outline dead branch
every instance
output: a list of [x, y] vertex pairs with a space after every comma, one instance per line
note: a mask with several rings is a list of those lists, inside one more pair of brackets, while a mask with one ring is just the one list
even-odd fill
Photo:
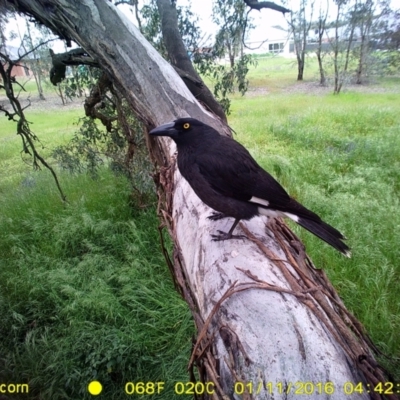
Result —
[[[0, 111], [5, 112], [6, 116], [17, 123], [17, 134], [21, 136], [23, 147], [22, 153], [29, 154], [32, 158], [32, 164], [35, 169], [40, 169], [41, 165], [49, 170], [53, 177], [63, 202], [67, 202], [66, 197], [61, 187], [57, 176], [54, 170], [39, 153], [36, 148], [35, 142], [39, 142], [38, 137], [31, 131], [29, 122], [26, 118], [24, 112], [26, 107], [22, 107], [20, 102], [14, 91], [13, 84], [15, 84], [15, 78], [11, 77], [11, 72], [16, 63], [8, 57], [5, 57], [7, 68], [0, 62], [0, 75], [3, 81], [6, 95], [15, 113], [11, 113], [5, 110], [4, 107], [0, 107]], [[4, 57], [1, 53], [0, 57]]]

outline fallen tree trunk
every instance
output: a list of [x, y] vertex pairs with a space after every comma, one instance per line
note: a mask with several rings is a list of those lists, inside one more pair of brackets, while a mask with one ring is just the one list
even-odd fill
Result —
[[[259, 218], [240, 224], [248, 239], [212, 243], [210, 233], [219, 228], [226, 231], [232, 220], [212, 222], [206, 218], [212, 211], [200, 201], [177, 170], [174, 156], [175, 146], [166, 138], [148, 142], [153, 159], [162, 167], [158, 178], [160, 193], [159, 212], [174, 241], [173, 260], [170, 264], [177, 287], [191, 308], [198, 331], [198, 336], [189, 365], [194, 380], [193, 367], [198, 367], [203, 382], [213, 382], [208, 387], [212, 399], [234, 398], [235, 393], [248, 399], [255, 398], [294, 399], [300, 394], [307, 394], [309, 398], [344, 399], [351, 393], [351, 399], [381, 398], [380, 393], [367, 393], [367, 384], [374, 385], [387, 379], [384, 373], [374, 360], [373, 347], [360, 324], [345, 308], [323, 271], [315, 269], [299, 241], [282, 221]], [[128, 19], [106, 0], [87, 0], [80, 2], [69, 0], [11, 0], [6, 2], [21, 12], [30, 15], [67, 39], [75, 40], [108, 75], [110, 79], [149, 128], [188, 115], [201, 120], [228, 134], [228, 128], [201, 107], [174, 70], [150, 45]]]

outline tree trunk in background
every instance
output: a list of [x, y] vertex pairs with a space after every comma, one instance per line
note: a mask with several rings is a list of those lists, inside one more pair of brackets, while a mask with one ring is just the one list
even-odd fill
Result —
[[[42, 86], [41, 77], [42, 72], [40, 66], [38, 68], [38, 62], [40, 61], [36, 54], [36, 51], [33, 51], [31, 55], [32, 56], [31, 60], [33, 60], [33, 64], [30, 64], [30, 68], [34, 76], [35, 82], [37, 87], [40, 100], [46, 100], [44, 95]], [[26, 32], [30, 49], [26, 49], [26, 48], [21, 40], [21, 42], [25, 52], [26, 53], [35, 47], [33, 44], [33, 39], [31, 33], [29, 24], [27, 20], [26, 21]]]
[[366, 35], [361, 34], [361, 40], [359, 53], [358, 64], [356, 72], [356, 84], [362, 84], [363, 82], [364, 69], [366, 61], [366, 50], [367, 46], [366, 41]]
[[350, 33], [346, 50], [345, 51], [345, 59], [343, 69], [341, 74], [341, 81], [339, 78], [339, 82], [338, 87], [334, 94], [339, 94], [344, 83], [347, 74], [348, 68], [350, 61], [351, 49], [354, 35], [355, 27], [354, 23], [351, 27]]
[[[178, 288], [191, 308], [199, 334], [190, 364], [196, 363], [202, 379], [214, 383], [214, 399], [232, 398], [244, 389], [250, 390], [249, 382], [253, 383], [253, 395], [244, 395], [244, 399], [257, 398], [298, 399], [298, 393], [308, 394], [307, 398], [326, 398], [340, 400], [345, 399], [344, 388], [346, 382], [374, 382], [387, 380], [372, 356], [372, 347], [359, 322], [347, 312], [322, 270], [315, 269], [303, 250], [302, 245], [282, 221], [257, 218], [239, 225], [250, 240], [212, 241], [210, 234], [218, 229], [227, 230], [231, 223], [231, 219], [212, 222], [206, 218], [212, 211], [200, 201], [177, 170], [174, 155], [175, 147], [169, 138], [149, 141], [150, 152], [161, 168], [159, 178], [160, 201], [159, 210], [174, 242], [173, 273]], [[95, 59], [149, 128], [188, 115], [213, 126], [221, 132], [228, 130], [220, 121], [201, 107], [174, 70], [151, 46], [128, 19], [107, 0], [87, 0], [80, 2], [69, 0], [9, 0], [8, 5], [32, 16], [64, 37], [74, 40]], [[353, 392], [351, 399], [369, 399], [371, 394]]]
[[226, 116], [222, 107], [214, 97], [212, 93], [204, 83], [194, 68], [191, 62], [179, 32], [177, 14], [175, 3], [168, 0], [157, 0], [157, 4], [161, 18], [161, 23], [163, 38], [169, 57], [173, 66], [180, 70], [185, 72], [191, 79], [185, 79], [185, 82], [192, 94], [211, 111], [219, 117], [222, 121], [226, 122]]
[[339, 68], [339, 58], [338, 60], [339, 52], [339, 31], [341, 12], [342, 6], [342, 2], [339, 1], [335, 4], [337, 4], [337, 11], [335, 25], [335, 38], [332, 44], [333, 50], [334, 77], [334, 94], [339, 94], [340, 73]]
[[298, 64], [298, 74], [297, 79], [298, 81], [302, 81], [303, 80], [304, 68], [304, 53], [302, 56], [301, 54], [297, 56]]
[[324, 14], [323, 11], [322, 4], [320, 4], [318, 20], [317, 35], [318, 33], [318, 43], [316, 51], [317, 58], [318, 62], [320, 77], [320, 85], [325, 87], [326, 82], [326, 78], [324, 69], [323, 64], [323, 56], [322, 41], [326, 28], [326, 22], [328, 14], [328, 9], [329, 3], [327, 0], [327, 6]]
[[[302, 82], [304, 74], [305, 62], [307, 39], [308, 33], [310, 29], [313, 16], [313, 12], [314, 4], [315, 0], [310, 0], [310, 4], [307, 0], [301, 0], [299, 6], [299, 10], [295, 12], [294, 11], [290, 12], [290, 18], [286, 20], [293, 36], [294, 48], [296, 55], [298, 66], [298, 73], [297, 80]], [[309, 21], [307, 21], [306, 16], [306, 12], [310, 12]]]
[[374, 16], [376, 10], [373, 9], [373, 2], [367, 2], [362, 10], [363, 10], [363, 14], [361, 15], [358, 28], [361, 40], [359, 49], [358, 62], [358, 66], [356, 72], [356, 84], [362, 84], [366, 74], [367, 64], [367, 58], [368, 54], [371, 50], [369, 48], [369, 43]]
[[335, 23], [335, 40], [333, 44], [333, 49], [334, 53], [333, 57], [334, 69], [334, 94], [339, 94], [342, 88], [348, 74], [348, 69], [350, 61], [350, 57], [357, 21], [355, 14], [357, 10], [357, 2], [351, 8], [347, 10], [348, 14], [348, 24], [349, 32], [346, 32], [346, 39], [344, 40], [340, 38], [339, 29], [342, 25], [342, 19], [346, 17], [343, 11], [346, 4], [345, 0], [336, 2], [337, 7], [337, 11]]
[[320, 84], [321, 86], [325, 86], [326, 80], [325, 72], [323, 67], [322, 58], [322, 51], [320, 45], [319, 46], [316, 53], [318, 62], [320, 77]]

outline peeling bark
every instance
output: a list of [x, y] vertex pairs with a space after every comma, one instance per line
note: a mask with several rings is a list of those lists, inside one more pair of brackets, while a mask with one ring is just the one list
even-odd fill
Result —
[[[344, 399], [344, 383], [374, 383], [388, 380], [384, 372], [375, 362], [373, 354], [376, 350], [359, 322], [348, 312], [323, 272], [315, 268], [305, 252], [302, 244], [282, 221], [261, 217], [239, 224], [248, 239], [212, 243], [210, 233], [218, 229], [225, 230], [232, 224], [230, 219], [213, 222], [206, 218], [212, 211], [200, 201], [177, 170], [174, 153], [176, 148], [170, 140], [163, 137], [157, 141], [147, 138], [153, 160], [162, 166], [156, 180], [159, 188], [159, 213], [174, 242], [172, 260], [164, 249], [177, 288], [190, 306], [199, 333], [189, 364], [192, 380], [194, 366], [199, 369], [201, 380], [214, 382], [214, 399], [234, 398], [235, 383], [244, 384], [253, 383], [254, 394], [244, 393], [243, 399], [298, 399], [295, 389], [302, 390], [302, 383], [311, 382], [313, 386], [312, 398]], [[107, 0], [86, 0], [79, 2], [71, 0], [9, 0], [9, 5], [36, 18], [57, 32], [76, 41], [106, 72], [109, 78], [125, 96], [130, 105], [149, 127], [190, 115], [228, 134], [225, 126], [201, 107], [174, 70], [148, 43], [135, 27]], [[378, 394], [365, 394], [353, 393], [351, 399], [383, 398]], [[326, 393], [329, 383], [333, 385], [333, 392]]]

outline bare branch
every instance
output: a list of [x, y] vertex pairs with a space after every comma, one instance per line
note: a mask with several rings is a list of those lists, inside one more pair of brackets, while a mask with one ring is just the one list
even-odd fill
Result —
[[31, 53], [35, 51], [40, 47], [50, 42], [55, 40], [59, 40], [59, 38], [52, 38], [54, 39], [50, 39], [44, 42], [39, 43], [39, 44], [19, 57], [16, 61], [15, 59], [15, 63], [17, 63], [22, 59]]
[[17, 114], [15, 113], [11, 113], [7, 110], [5, 108], [3, 105], [0, 105], [0, 111], [5, 113], [6, 117], [7, 115], [8, 120], [12, 120], [16, 122], [18, 121], [13, 117]]
[[12, 68], [18, 63], [9, 59], [10, 58], [0, 53], [0, 55], [8, 64], [7, 69], [5, 69], [3, 63], [0, 63], [0, 75], [4, 83], [4, 88], [8, 99], [15, 113], [11, 113], [2, 106], [0, 107], [0, 111], [4, 112], [8, 119], [17, 122], [17, 134], [21, 136], [22, 142], [23, 152], [30, 155], [32, 158], [33, 167], [36, 169], [40, 169], [40, 165], [42, 165], [50, 171], [55, 181], [63, 202], [67, 202], [66, 197], [61, 187], [57, 176], [54, 170], [38, 152], [36, 149], [35, 141], [38, 142], [38, 137], [31, 131], [29, 121], [25, 118], [24, 110], [31, 104], [29, 103], [27, 107], [22, 107], [20, 102], [15, 94], [13, 86], [16, 82], [15, 78], [11, 76]]
[[242, 32], [242, 42], [243, 46], [250, 50], [256, 50], [262, 47], [264, 43], [265, 43], [269, 40], [268, 38], [262, 41], [260, 45], [253, 48], [249, 46], [245, 43], [245, 36], [247, 28], [247, 25], [249, 14], [251, 10], [252, 9], [249, 9], [246, 15], [245, 21], [244, 28]]

